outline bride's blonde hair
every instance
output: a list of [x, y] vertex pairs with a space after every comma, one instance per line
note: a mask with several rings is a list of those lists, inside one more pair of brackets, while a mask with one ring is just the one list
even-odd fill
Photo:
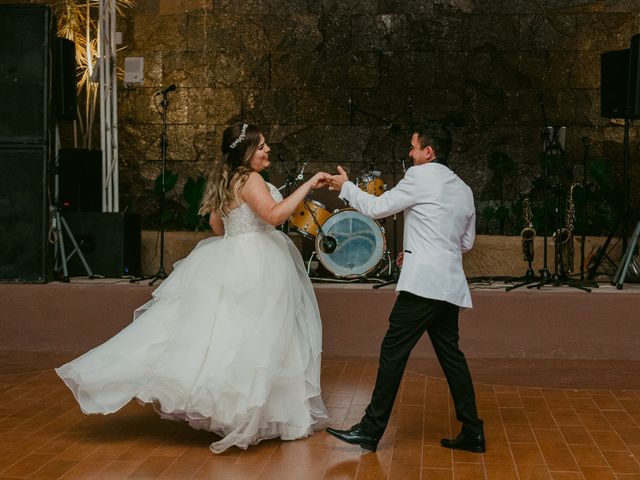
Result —
[[254, 125], [241, 123], [237, 123], [224, 130], [222, 142], [222, 159], [217, 168], [211, 171], [204, 193], [198, 215], [205, 215], [212, 212], [222, 215], [228, 214], [228, 207], [237, 197], [238, 193], [253, 170], [250, 166], [250, 161], [259, 146], [260, 138], [260, 130]]

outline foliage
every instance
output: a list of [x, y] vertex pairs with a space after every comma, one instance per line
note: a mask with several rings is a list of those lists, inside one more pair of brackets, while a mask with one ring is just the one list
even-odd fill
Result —
[[[207, 217], [198, 215], [199, 206], [203, 195], [206, 181], [204, 177], [200, 176], [196, 179], [188, 178], [183, 187], [177, 202], [172, 203], [172, 208], [165, 208], [162, 220], [165, 225], [170, 224], [177, 225], [180, 229], [198, 231], [209, 229]], [[165, 198], [176, 197], [174, 190], [178, 182], [179, 175], [167, 169], [165, 172]], [[157, 195], [161, 195], [162, 191], [162, 173], [155, 178], [154, 187], [154, 191]]]
[[[206, 179], [202, 176], [198, 176], [195, 180], [189, 177], [184, 184], [180, 196], [174, 191], [179, 182], [179, 174], [167, 169], [165, 171], [165, 198], [176, 200], [169, 205], [165, 204], [165, 208], [162, 220], [165, 225], [170, 225], [183, 230], [201, 231], [209, 229], [208, 217], [197, 215], [206, 185]], [[159, 174], [154, 181], [154, 191], [159, 197], [162, 192], [162, 174]], [[269, 173], [266, 169], [259, 173], [266, 181], [269, 181]]]
[[[82, 148], [92, 149], [92, 135], [96, 114], [99, 95], [98, 84], [94, 74], [98, 59], [99, 43], [99, 22], [98, 18], [99, 0], [56, 0], [51, 4], [58, 21], [58, 35], [74, 42], [76, 55], [77, 95], [78, 100], [77, 123], [80, 131]], [[125, 10], [135, 6], [135, 0], [115, 0], [117, 15], [123, 15]]]

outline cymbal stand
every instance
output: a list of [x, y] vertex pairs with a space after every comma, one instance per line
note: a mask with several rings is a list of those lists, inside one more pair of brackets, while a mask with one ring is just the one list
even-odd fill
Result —
[[[315, 211], [310, 208], [306, 199], [303, 202], [304, 207], [309, 213], [318, 229], [319, 234], [322, 239], [321, 247], [328, 253], [332, 253], [336, 249], [337, 245], [336, 239], [330, 235], [326, 235], [321, 225], [316, 216]], [[301, 172], [295, 177], [294, 177], [282, 155], [278, 155], [278, 158], [287, 173], [287, 178], [286, 182], [294, 185], [297, 190], [298, 186], [297, 180], [303, 180], [303, 175], [304, 167], [306, 167], [306, 163], [305, 163]]]

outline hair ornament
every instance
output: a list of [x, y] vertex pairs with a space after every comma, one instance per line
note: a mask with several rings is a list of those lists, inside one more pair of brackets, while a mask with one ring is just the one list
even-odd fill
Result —
[[233, 149], [239, 145], [244, 139], [246, 135], [246, 131], [248, 127], [248, 125], [244, 123], [243, 123], [242, 127], [241, 132], [238, 138], [231, 143], [229, 147], [231, 149]]

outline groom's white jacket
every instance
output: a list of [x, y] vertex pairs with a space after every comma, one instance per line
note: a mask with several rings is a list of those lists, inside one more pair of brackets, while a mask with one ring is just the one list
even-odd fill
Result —
[[378, 197], [368, 194], [349, 181], [343, 184], [339, 197], [349, 202], [352, 207], [369, 217], [382, 218], [404, 210], [404, 235], [403, 239], [404, 259], [396, 290], [409, 292], [422, 297], [445, 301], [464, 308], [472, 308], [471, 297], [462, 264], [462, 253], [471, 249], [475, 236], [475, 210], [472, 191], [461, 179], [446, 166], [436, 163], [428, 163], [409, 168], [404, 177], [395, 187]]

